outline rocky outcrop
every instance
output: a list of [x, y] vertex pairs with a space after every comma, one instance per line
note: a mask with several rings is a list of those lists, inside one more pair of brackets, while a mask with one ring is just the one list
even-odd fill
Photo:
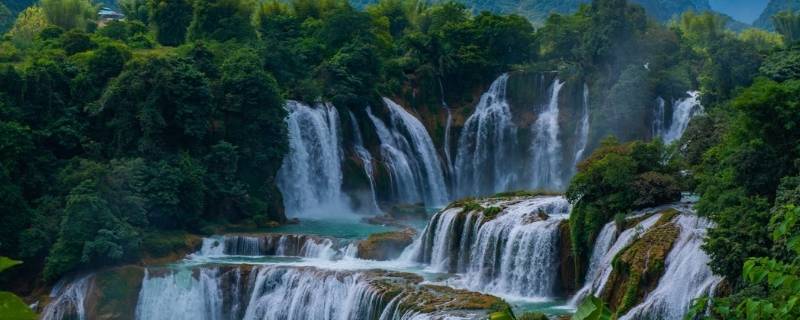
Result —
[[558, 244], [559, 250], [559, 273], [560, 293], [564, 296], [570, 296], [575, 292], [577, 283], [575, 272], [576, 271], [574, 263], [575, 259], [572, 249], [572, 244], [570, 234], [569, 220], [563, 220], [559, 225], [559, 240]]
[[624, 314], [629, 310], [643, 301], [645, 296], [655, 288], [664, 272], [666, 258], [680, 233], [680, 228], [672, 221], [679, 212], [672, 210], [666, 210], [653, 227], [619, 252], [612, 262], [613, 270], [600, 296], [618, 315]]
[[370, 235], [366, 240], [363, 240], [358, 243], [358, 252], [357, 257], [362, 259], [375, 260], [389, 260], [397, 258], [401, 254], [405, 248], [413, 242], [416, 233], [414, 229], [408, 228], [400, 231], [379, 233]]
[[85, 304], [86, 308], [86, 314], [88, 319], [117, 319], [121, 320], [134, 319], [136, 305], [144, 274], [144, 268], [137, 266], [124, 266], [98, 272], [94, 277], [91, 287], [87, 295]]

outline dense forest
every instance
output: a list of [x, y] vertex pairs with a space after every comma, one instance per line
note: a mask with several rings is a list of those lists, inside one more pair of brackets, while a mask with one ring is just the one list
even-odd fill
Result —
[[[259, 227], [288, 223], [275, 177], [288, 150], [285, 101], [330, 102], [341, 110], [362, 110], [369, 105], [380, 105], [383, 96], [415, 101], [417, 108], [438, 108], [441, 102], [464, 106], [503, 72], [556, 71], [564, 77], [586, 79], [594, 92], [608, 92], [608, 98], [593, 106], [594, 128], [594, 152], [581, 163], [565, 194], [574, 207], [569, 226], [578, 277], [585, 271], [589, 251], [602, 226], [635, 210], [675, 201], [683, 190], [698, 194], [697, 213], [714, 221], [705, 243], [713, 271], [727, 280], [711, 304], [701, 298], [693, 307], [694, 317], [718, 319], [791, 319], [800, 317], [800, 152], [800, 14], [777, 11], [771, 18], [775, 33], [753, 28], [736, 33], [726, 28], [727, 18], [710, 12], [651, 17], [645, 9], [666, 1], [595, 0], [581, 4], [575, 13], [549, 14], [537, 29], [526, 17], [471, 9], [496, 9], [493, 1], [473, 8], [456, 2], [426, 4], [417, 1], [383, 0], [360, 7], [338, 0], [255, 1], [251, 0], [119, 0], [124, 20], [97, 20], [97, 5], [88, 0], [42, 0], [32, 5], [0, 4], [0, 138], [0, 255], [25, 263], [3, 271], [15, 263], [0, 259], [0, 287], [24, 296], [73, 272], [138, 261], [154, 252], [167, 252], [181, 245], [183, 234], [210, 234], [232, 224]], [[674, 96], [698, 87], [706, 113], [693, 120], [682, 139], [673, 144], [638, 141], [629, 129], [608, 125], [640, 118], [646, 95], [640, 94], [642, 84], [662, 96]]]

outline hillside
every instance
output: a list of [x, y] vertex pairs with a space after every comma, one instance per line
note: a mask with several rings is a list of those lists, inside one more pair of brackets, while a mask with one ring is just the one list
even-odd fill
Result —
[[[545, 20], [550, 13], [568, 13], [577, 10], [580, 4], [590, 2], [587, 0], [459, 0], [463, 3], [475, 11], [488, 11], [508, 14], [512, 13], [519, 14], [528, 18], [537, 23]], [[661, 21], [665, 21], [680, 13], [690, 10], [699, 11], [710, 10], [710, 6], [707, 0], [632, 0], [644, 7], [651, 16]], [[351, 0], [351, 3], [359, 7], [376, 2], [376, 0]]]
[[782, 11], [791, 10], [800, 10], [800, 0], [770, 0], [765, 9], [759, 17], [753, 24], [754, 26], [762, 28], [769, 30], [774, 30], [774, 26], [772, 24], [771, 17], [778, 13]]

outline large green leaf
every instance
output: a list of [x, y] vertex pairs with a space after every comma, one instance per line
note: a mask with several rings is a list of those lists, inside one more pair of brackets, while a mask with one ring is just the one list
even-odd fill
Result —
[[607, 320], [611, 319], [612, 314], [610, 310], [604, 303], [603, 301], [598, 298], [592, 296], [586, 299], [578, 308], [575, 314], [572, 318], [574, 320]]
[[32, 320], [37, 319], [37, 315], [18, 297], [12, 293], [8, 292], [0, 292], [0, 317], [4, 320]]
[[21, 264], [23, 262], [10, 259], [9, 258], [0, 256], [0, 272], [1, 272], [11, 267]]

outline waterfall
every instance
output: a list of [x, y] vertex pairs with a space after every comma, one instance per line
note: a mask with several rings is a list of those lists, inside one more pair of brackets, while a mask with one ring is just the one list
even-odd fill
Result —
[[349, 112], [349, 116], [354, 133], [354, 150], [361, 162], [366, 176], [367, 176], [370, 188], [371, 201], [369, 210], [376, 214], [381, 211], [377, 203], [377, 195], [375, 190], [375, 186], [372, 156], [368, 150], [364, 146], [363, 140], [357, 120], [352, 112]]
[[652, 135], [654, 137], [663, 137], [665, 115], [666, 111], [665, 109], [666, 101], [661, 97], [657, 97], [655, 107], [653, 112]]
[[435, 271], [465, 273], [464, 283], [467, 288], [486, 292], [527, 297], [553, 297], [557, 279], [559, 225], [567, 216], [570, 209], [568, 202], [563, 197], [539, 197], [530, 199], [480, 203], [485, 207], [497, 206], [503, 211], [492, 218], [479, 211], [464, 212], [463, 208], [455, 207], [441, 211], [433, 217], [423, 233], [403, 254], [401, 258], [429, 264]]
[[286, 120], [288, 130], [290, 151], [285, 157], [277, 177], [278, 186], [282, 192], [287, 214], [291, 216], [329, 216], [336, 213], [349, 212], [347, 202], [341, 190], [342, 182], [342, 174], [341, 165], [342, 157], [339, 139], [339, 118], [336, 109], [331, 105], [327, 104], [311, 107], [296, 101], [288, 101], [286, 107], [290, 113]]
[[[150, 270], [146, 269], [136, 308], [136, 319], [145, 320], [223, 320], [223, 314], [228, 314], [233, 310], [223, 310], [223, 283], [220, 271], [216, 268], [200, 268], [196, 276], [192, 270], [181, 270], [169, 272], [164, 275], [155, 275]], [[238, 269], [231, 272], [239, 272]], [[226, 318], [234, 318], [232, 315]]]
[[512, 121], [512, 116], [509, 104], [506, 98], [506, 88], [509, 75], [503, 74], [493, 82], [488, 91], [483, 94], [474, 112], [466, 121], [459, 139], [455, 165], [456, 193], [458, 197], [463, 197], [475, 195], [487, 195], [509, 190], [514, 187], [518, 179], [517, 173], [514, 169], [518, 167], [514, 161], [513, 153], [517, 148], [517, 130]]
[[442, 172], [440, 160], [432, 140], [423, 124], [416, 118], [399, 105], [387, 98], [383, 98], [384, 102], [389, 109], [392, 121], [396, 130], [403, 130], [408, 136], [414, 156], [418, 158], [424, 170], [424, 175], [427, 182], [424, 192], [427, 205], [431, 206], [444, 205], [448, 200], [447, 189], [444, 182], [444, 176]]
[[617, 230], [615, 222], [610, 222], [606, 224], [597, 238], [592, 253], [584, 285], [575, 295], [570, 301], [570, 305], [577, 306], [586, 297], [591, 294], [598, 296], [604, 288], [613, 269], [612, 262], [619, 252], [628, 246], [639, 236], [651, 228], [660, 218], [662, 214], [655, 214], [639, 222], [635, 227], [625, 230], [614, 239]]
[[85, 302], [93, 277], [92, 275], [81, 277], [74, 281], [70, 282], [62, 280], [54, 286], [50, 294], [51, 301], [44, 309], [41, 315], [41, 320], [52, 320], [71, 319], [86, 320]]
[[697, 91], [689, 91], [687, 97], [679, 100], [674, 103], [672, 113], [672, 120], [669, 127], [665, 129], [662, 136], [665, 143], [670, 143], [680, 139], [687, 127], [690, 121], [695, 115], [702, 114], [704, 111], [699, 99], [701, 94]]
[[307, 270], [294, 268], [260, 268], [256, 272], [253, 290], [244, 319], [352, 319], [374, 319], [381, 311], [381, 295], [362, 274], [356, 273], [319, 271], [311, 269]]
[[532, 154], [532, 160], [531, 167], [533, 170], [533, 179], [531, 187], [534, 189], [561, 189], [563, 185], [561, 173], [561, 145], [558, 138], [559, 130], [559, 95], [564, 83], [555, 78], [551, 88], [551, 96], [548, 103], [539, 115], [534, 125], [533, 132], [535, 136], [531, 150]]
[[225, 320], [231, 319], [260, 320], [291, 320], [314, 319], [324, 320], [421, 319], [459, 319], [451, 316], [465, 314], [460, 310], [447, 310], [447, 303], [442, 303], [430, 313], [415, 311], [408, 308], [419, 304], [418, 294], [442, 295], [436, 288], [418, 286], [416, 282], [405, 274], [371, 271], [361, 272], [324, 270], [311, 267], [295, 267], [267, 265], [248, 267], [203, 267], [188, 269], [146, 270], [136, 309], [136, 319], [143, 320], [176, 319]]
[[584, 84], [583, 89], [583, 97], [581, 119], [576, 131], [577, 141], [575, 145], [576, 150], [573, 163], [573, 170], [576, 170], [577, 165], [583, 158], [584, 153], [587, 147], [589, 135], [590, 125], [589, 119], [590, 114], [589, 105], [589, 88], [587, 84]]
[[423, 202], [430, 207], [444, 204], [448, 198], [440, 161], [433, 143], [424, 126], [413, 116], [391, 100], [384, 98], [391, 120], [391, 127], [387, 126], [383, 121], [372, 113], [370, 107], [366, 110], [375, 127], [381, 143], [381, 153], [384, 163], [388, 169], [396, 200], [400, 202], [409, 203]]
[[453, 119], [452, 118], [452, 114], [450, 109], [446, 107], [447, 114], [445, 130], [444, 135], [444, 149], [445, 159], [447, 163], [448, 174], [451, 176], [453, 175], [454, 171], [453, 165], [450, 153], [450, 149], [451, 129]]
[[630, 310], [622, 319], [682, 319], [694, 299], [712, 294], [715, 287], [721, 281], [720, 277], [714, 275], [708, 265], [710, 259], [702, 248], [703, 243], [707, 229], [712, 226], [710, 220], [692, 215], [680, 215], [676, 222], [680, 229], [680, 234], [665, 261], [666, 266], [665, 271], [656, 288], [646, 296], [644, 302]]
[[191, 255], [190, 258], [209, 258], [229, 256], [291, 256], [313, 258], [327, 260], [333, 260], [345, 257], [354, 257], [357, 252], [357, 246], [353, 243], [345, 242], [338, 240], [307, 235], [285, 234], [266, 234], [261, 236], [231, 235], [204, 238], [200, 251]]

